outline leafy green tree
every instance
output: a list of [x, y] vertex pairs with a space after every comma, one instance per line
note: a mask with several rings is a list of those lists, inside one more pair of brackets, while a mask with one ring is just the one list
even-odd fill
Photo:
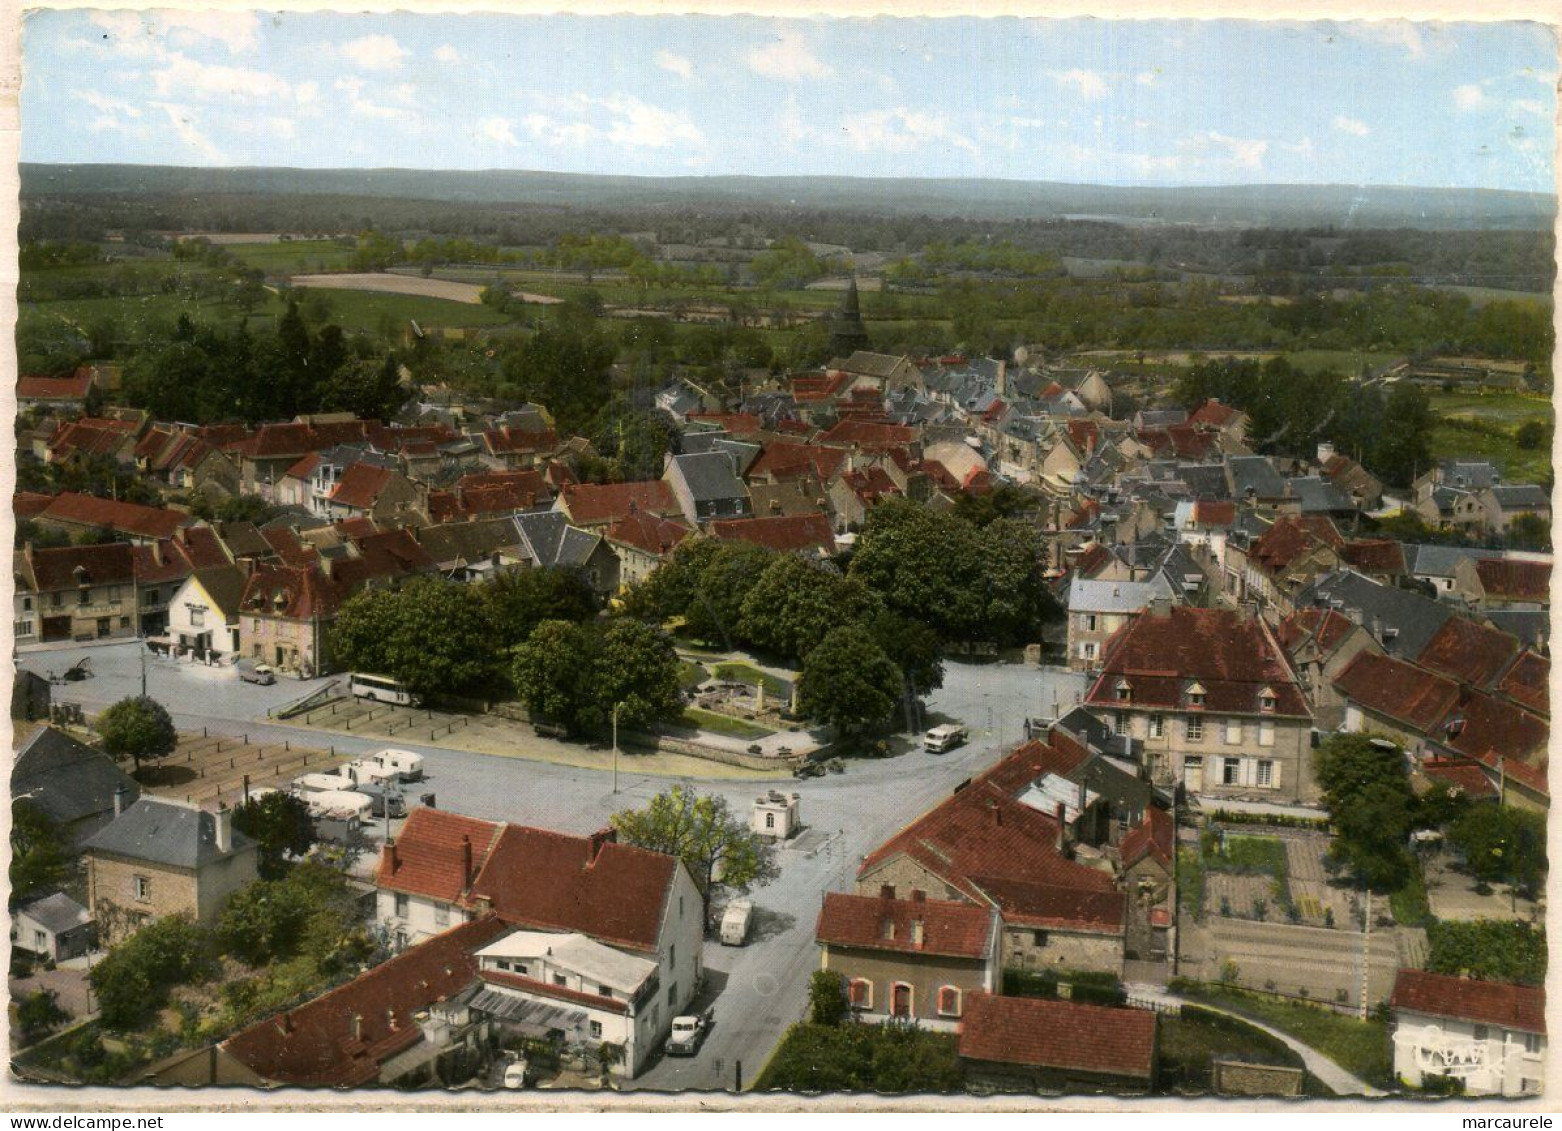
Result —
[[1544, 421], [1532, 419], [1524, 422], [1515, 431], [1515, 443], [1521, 450], [1539, 450], [1549, 439], [1550, 430]]
[[804, 661], [798, 685], [799, 707], [803, 714], [834, 726], [843, 736], [854, 737], [891, 719], [902, 694], [902, 674], [865, 628], [850, 623], [831, 630]]
[[169, 989], [176, 985], [198, 982], [210, 976], [214, 965], [210, 934], [184, 916], [166, 916], [152, 921], [113, 949], [106, 957], [92, 968], [89, 978], [99, 1003], [101, 1023], [111, 1030], [123, 1031], [136, 1028], [166, 1001]]
[[943, 683], [943, 663], [939, 640], [932, 628], [887, 609], [879, 609], [860, 623], [884, 653], [900, 670], [917, 694], [925, 694], [941, 687]]
[[1039, 531], [1032, 525], [1016, 518], [1003, 517], [995, 520], [977, 534], [977, 543], [981, 557], [984, 589], [983, 632], [990, 639], [1000, 643], [1016, 644], [1039, 639], [1043, 619], [1055, 617], [1060, 613], [1057, 604], [1043, 584], [1040, 562], [1043, 550]]
[[177, 734], [169, 712], [158, 702], [148, 697], [130, 697], [115, 703], [98, 716], [94, 725], [105, 751], [119, 761], [131, 760], [135, 771], [139, 772], [142, 762], [158, 760], [174, 752], [177, 744]]
[[579, 571], [561, 568], [542, 568], [503, 573], [478, 588], [497, 648], [509, 648], [524, 643], [542, 621], [555, 620], [582, 622], [595, 618], [601, 607], [596, 595]]
[[262, 879], [277, 879], [288, 871], [287, 857], [305, 855], [316, 840], [313, 820], [307, 802], [296, 796], [278, 791], [250, 800], [238, 806], [233, 813], [233, 827], [257, 843], [258, 868]]
[[693, 600], [700, 575], [724, 543], [695, 534], [681, 541], [669, 557], [625, 596], [625, 607], [630, 614], [645, 619], [660, 621], [683, 616]]
[[915, 1092], [944, 1093], [961, 1091], [964, 1081], [964, 1074], [957, 1054], [955, 1040], [951, 1035], [930, 1033], [905, 1027], [886, 1027], [874, 1053], [872, 1063], [875, 1090], [887, 1093]]
[[1036, 497], [1007, 483], [996, 485], [993, 490], [981, 495], [963, 494], [957, 499], [953, 510], [954, 514], [977, 528], [984, 528], [997, 519], [1018, 517], [1036, 511], [1040, 503]]
[[1510, 523], [1505, 540], [1508, 546], [1517, 549], [1541, 551], [1549, 551], [1551, 547], [1550, 523], [1541, 516], [1532, 514], [1522, 514], [1515, 517]]
[[711, 548], [693, 586], [689, 600], [682, 610], [687, 630], [697, 638], [730, 647], [747, 641], [747, 630], [743, 617], [744, 604], [776, 556], [764, 547], [743, 541], [717, 542], [706, 540]]
[[656, 795], [643, 810], [624, 810], [612, 816], [612, 826], [627, 843], [680, 858], [688, 867], [703, 897], [706, 922], [715, 888], [747, 893], [754, 884], [767, 883], [776, 873], [771, 846], [750, 830], [744, 818], [731, 812], [726, 799], [717, 795], [701, 795], [681, 784]]
[[825, 566], [791, 554], [775, 555], [743, 600], [740, 632], [754, 647], [797, 660], [803, 660], [836, 625], [864, 618], [878, 606], [876, 597], [861, 580], [843, 576]]
[[1528, 894], [1533, 894], [1543, 881], [1547, 868], [1546, 845], [1546, 823], [1544, 815], [1485, 802], [1471, 805], [1450, 825], [1448, 836], [1450, 843], [1459, 850], [1471, 871], [1478, 879], [1506, 881]]
[[18, 999], [17, 1008], [17, 1020], [26, 1044], [35, 1042], [69, 1020], [69, 1015], [58, 1004], [58, 996], [54, 990], [41, 989]]
[[215, 940], [221, 951], [254, 966], [304, 956], [317, 971], [325, 973], [341, 969], [366, 955], [371, 946], [356, 910], [356, 898], [344, 874], [323, 864], [310, 860], [290, 870], [279, 879], [262, 881], [233, 893], [222, 908], [215, 929]]
[[1330, 736], [1318, 749], [1313, 766], [1337, 836], [1333, 851], [1335, 860], [1376, 891], [1393, 891], [1401, 888], [1413, 872], [1414, 862], [1407, 846], [1409, 833], [1417, 822], [1418, 810], [1410, 785], [1402, 751], [1395, 745], [1378, 746], [1369, 735], [1340, 733]]
[[850, 1006], [843, 976], [836, 971], [818, 970], [813, 973], [810, 982], [809, 996], [810, 1022], [816, 1025], [837, 1026], [849, 1015]]
[[670, 640], [656, 628], [630, 618], [617, 618], [605, 626], [552, 620], [542, 622], [524, 644], [514, 650], [510, 674], [518, 694], [534, 716], [555, 722], [578, 734], [603, 735], [610, 731], [616, 706], [620, 728], [637, 728], [678, 717], [683, 709], [678, 660]]
[[891, 499], [878, 504], [869, 514], [850, 565], [849, 576], [866, 584], [896, 613], [931, 627], [944, 640], [967, 640], [985, 637], [988, 587], [981, 546], [974, 527], [951, 514], [933, 511], [907, 499]]
[[402, 381], [399, 365], [395, 355], [387, 354], [383, 359], [361, 358], [345, 359], [328, 377], [321, 379], [320, 402], [322, 410], [350, 412], [363, 419], [389, 421], [410, 398], [411, 391]]
[[56, 889], [68, 875], [71, 859], [66, 841], [55, 822], [30, 798], [23, 796], [15, 799], [12, 804], [13, 821], [10, 836], [12, 855], [9, 872], [12, 906], [35, 895], [45, 895]]
[[663, 463], [676, 430], [672, 418], [660, 410], [633, 410], [621, 399], [616, 398], [596, 415], [587, 434], [596, 450], [611, 461], [617, 480], [638, 481], [659, 478], [663, 470]]
[[480, 592], [472, 587], [451, 584], [437, 577], [416, 577], [397, 589], [365, 589], [344, 603], [330, 635], [332, 654], [343, 668], [387, 674], [403, 682], [416, 694], [458, 693], [483, 688], [498, 675], [498, 661], [491, 647], [490, 626]]
[[1401, 486], [1410, 484], [1416, 475], [1428, 468], [1432, 462], [1431, 439], [1436, 421], [1426, 394], [1418, 387], [1408, 382], [1399, 382], [1385, 398], [1383, 420], [1369, 461], [1373, 470], [1388, 483]]
[[509, 348], [500, 366], [505, 380], [520, 396], [543, 403], [550, 409], [561, 431], [574, 434], [585, 429], [604, 403], [608, 401], [611, 390], [610, 371], [616, 352], [612, 342], [592, 329], [583, 329], [571, 322], [546, 326]]
[[1544, 984], [1548, 955], [1545, 932], [1541, 927], [1515, 921], [1482, 919], [1473, 921], [1439, 921], [1427, 927], [1429, 949], [1425, 968], [1434, 973], [1535, 985]]

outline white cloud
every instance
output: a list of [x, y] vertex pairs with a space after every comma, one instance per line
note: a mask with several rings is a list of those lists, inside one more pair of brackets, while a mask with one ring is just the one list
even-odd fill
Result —
[[1316, 149], [1311, 137], [1304, 137], [1298, 143], [1281, 143], [1278, 147], [1283, 151], [1307, 159], [1312, 159], [1316, 154]]
[[702, 132], [686, 114], [651, 105], [632, 96], [618, 95], [600, 98], [578, 93], [567, 98], [550, 100], [549, 104], [556, 114], [532, 113], [520, 119], [519, 124], [530, 136], [547, 145], [579, 147], [608, 144], [631, 148], [665, 149], [677, 145], [703, 146], [706, 140]]
[[439, 62], [447, 64], [455, 64], [461, 61], [461, 54], [453, 45], [445, 44], [437, 48], [435, 52], [435, 57]]
[[93, 89], [74, 91], [76, 97], [108, 115], [120, 115], [132, 118], [140, 118], [143, 111], [123, 99], [103, 94]]
[[686, 80], [693, 79], [695, 71], [693, 62], [685, 57], [666, 50], [660, 50], [654, 57], [655, 64], [658, 68], [676, 75]]
[[295, 100], [301, 105], [307, 105], [313, 103], [318, 97], [319, 87], [317, 82], [311, 80], [295, 85], [293, 92]]
[[367, 70], [384, 70], [398, 68], [409, 53], [393, 37], [382, 34], [373, 34], [341, 44], [340, 50], [354, 65]]
[[1411, 58], [1418, 59], [1426, 55], [1427, 45], [1417, 24], [1404, 19], [1372, 21], [1355, 21], [1341, 25], [1341, 30], [1353, 38], [1388, 47], [1399, 47]]
[[216, 164], [225, 163], [224, 153], [198, 128], [198, 110], [178, 103], [159, 102], [151, 104], [163, 110], [180, 141], [187, 147], [206, 161]]
[[1158, 78], [1158, 72], [1152, 70], [1141, 72], [1135, 75], [1135, 83], [1142, 86], [1153, 86]]
[[1361, 120], [1344, 115], [1337, 115], [1332, 122], [1332, 127], [1337, 131], [1359, 137], [1363, 137], [1371, 134], [1371, 128]]
[[386, 106], [364, 96], [364, 80], [353, 77], [346, 77], [335, 81], [334, 88], [347, 96], [349, 106], [352, 112], [360, 116], [388, 120], [396, 120], [408, 122], [416, 120], [416, 116], [412, 111], [398, 107]]
[[1239, 168], [1256, 170], [1262, 167], [1262, 159], [1268, 148], [1270, 142], [1260, 139], [1249, 139], [1232, 137], [1209, 131], [1207, 135], [1209, 142], [1225, 149], [1228, 155], [1226, 161]]
[[600, 100], [599, 104], [617, 117], [609, 126], [606, 134], [608, 142], [636, 147], [663, 148], [678, 142], [703, 143], [703, 134], [685, 114], [651, 106], [633, 97], [627, 96]]
[[1059, 84], [1074, 90], [1087, 99], [1103, 98], [1108, 92], [1107, 79], [1099, 72], [1077, 68], [1061, 72], [1049, 72], [1050, 77]]
[[238, 10], [202, 9], [180, 10], [168, 9], [151, 13], [149, 21], [155, 31], [163, 33], [179, 45], [191, 45], [200, 41], [220, 42], [232, 53], [250, 52], [258, 48], [260, 21], [257, 12]]
[[291, 84], [279, 75], [249, 68], [201, 63], [179, 54], [173, 54], [166, 59], [165, 65], [150, 72], [156, 93], [165, 98], [195, 95], [246, 100], [285, 99], [293, 95]]
[[478, 124], [478, 132], [481, 137], [487, 140], [504, 144], [514, 147], [518, 147], [519, 143], [513, 131], [512, 123], [506, 119], [498, 117], [491, 117], [481, 120]]
[[1455, 88], [1453, 95], [1454, 101], [1457, 108], [1462, 111], [1470, 111], [1478, 108], [1485, 102], [1485, 95], [1481, 87], [1476, 84], [1465, 84]]
[[1531, 99], [1517, 99], [1511, 104], [1515, 109], [1540, 116], [1549, 116], [1551, 112], [1543, 102]]
[[776, 40], [763, 46], [750, 49], [745, 58], [749, 68], [762, 76], [790, 81], [798, 81], [809, 78], [824, 78], [832, 75], [834, 70], [817, 58], [795, 32], [783, 32]]
[[789, 146], [794, 146], [799, 142], [809, 137], [814, 131], [806, 122], [801, 113], [795, 94], [789, 93], [777, 122], [779, 133]]
[[846, 142], [857, 150], [902, 153], [934, 145], [952, 146], [974, 154], [979, 151], [974, 141], [950, 128], [947, 116], [902, 108], [851, 115], [842, 120], [841, 128]]

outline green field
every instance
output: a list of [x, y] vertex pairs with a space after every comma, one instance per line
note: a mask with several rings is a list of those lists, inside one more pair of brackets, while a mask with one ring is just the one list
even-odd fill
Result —
[[1526, 421], [1537, 420], [1550, 425], [1554, 419], [1550, 403], [1545, 397], [1507, 393], [1479, 394], [1429, 392], [1429, 398], [1438, 421], [1432, 433], [1432, 450], [1438, 458], [1455, 456], [1492, 459], [1502, 465], [1507, 480], [1517, 482], [1539, 482], [1551, 468], [1550, 444], [1531, 450], [1520, 449], [1514, 439], [1514, 431]]
[[414, 295], [322, 288], [312, 292], [307, 288], [295, 288], [292, 293], [301, 299], [307, 294], [324, 297], [330, 309], [330, 320], [348, 331], [380, 332], [382, 322], [388, 319], [396, 323], [398, 333], [411, 319], [426, 327], [474, 327], [502, 325], [510, 321], [508, 317], [486, 306]]
[[140, 337], [151, 327], [172, 327], [180, 314], [188, 314], [193, 321], [216, 325], [233, 325], [239, 321], [242, 312], [236, 305], [210, 300], [196, 300], [174, 295], [145, 295], [139, 296], [63, 300], [41, 303], [19, 303], [19, 317], [59, 318], [80, 331], [86, 324], [107, 318], [117, 321], [127, 337]]
[[1451, 286], [1437, 288], [1462, 294], [1470, 298], [1473, 305], [1479, 307], [1498, 301], [1510, 301], [1550, 307], [1551, 299], [1549, 295], [1525, 291], [1517, 291], [1483, 287], [1465, 286]]
[[344, 247], [331, 240], [296, 240], [267, 243], [227, 245], [226, 249], [240, 262], [273, 275], [337, 270], [348, 267], [355, 252], [353, 248]]
[[768, 696], [785, 698], [791, 694], [791, 684], [784, 679], [762, 671], [749, 664], [741, 662], [725, 662], [714, 665], [713, 672], [716, 678], [758, 686], [762, 681]]

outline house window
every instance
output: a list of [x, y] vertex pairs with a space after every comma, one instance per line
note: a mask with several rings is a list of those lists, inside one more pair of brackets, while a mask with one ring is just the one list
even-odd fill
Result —
[[395, 893], [394, 915], [398, 918], [408, 918], [410, 907], [410, 903], [408, 895], [401, 893]]
[[1120, 682], [1115, 689], [1117, 700], [1121, 702], [1132, 702], [1132, 689], [1130, 685], [1125, 682]]
[[669, 953], [668, 962], [670, 967], [676, 967], [676, 945], [674, 944], [669, 946]]
[[1227, 719], [1225, 726], [1225, 743], [1229, 745], [1241, 744], [1243, 728], [1241, 721], [1236, 719]]
[[872, 1008], [873, 986], [871, 981], [859, 978], [853, 978], [848, 985], [848, 995], [849, 1003], [853, 1008], [867, 1010]]
[[1086, 631], [1097, 631], [1097, 616], [1094, 614], [1086, 614], [1084, 618]]
[[677, 996], [677, 985], [675, 983], [668, 986], [667, 1003], [670, 1009], [675, 1008]]
[[1486, 1041], [1489, 1037], [1489, 1030], [1487, 1025], [1481, 1024], [1473, 1025], [1473, 1039], [1477, 1041]]
[[1261, 787], [1269, 788], [1273, 787], [1273, 760], [1262, 759], [1257, 762], [1256, 775], [1256, 784]]
[[29, 596], [24, 596], [22, 600], [23, 612], [31, 612], [33, 608], [33, 599]]
[[1148, 734], [1150, 738], [1158, 739], [1163, 737], [1164, 733], [1164, 716], [1160, 714], [1153, 714], [1149, 716], [1148, 725]]
[[1273, 694], [1267, 693], [1260, 697], [1260, 710], [1266, 712], [1273, 712], [1276, 708], [1277, 702], [1276, 698]]
[[597, 989], [598, 996], [608, 997], [612, 997], [612, 989], [610, 986], [603, 984], [598, 984]]
[[120, 586], [110, 586], [109, 588], [108, 597], [109, 601], [114, 602], [118, 602], [120, 599]]
[[260, 618], [252, 618], [252, 632], [259, 633], [261, 626]]
[[195, 607], [189, 610], [190, 614], [190, 622], [192, 627], [199, 628], [204, 627], [205, 608]]
[[511, 970], [511, 962], [507, 959], [497, 959], [494, 964], [498, 970], [507, 972]]
[[35, 929], [34, 934], [34, 950], [40, 952], [46, 950], [47, 942], [47, 935], [45, 931]]
[[1116, 712], [1114, 719], [1114, 733], [1119, 736], [1123, 736], [1129, 734], [1129, 715], [1125, 712]]
[[1045, 948], [1048, 944], [1048, 932], [1044, 930], [1034, 930], [1032, 933], [1032, 946], [1039, 948]]
[[1539, 1054], [1542, 1050], [1543, 1039], [1540, 1034], [1530, 1033], [1523, 1034], [1525, 1051], [1530, 1054]]
[[133, 890], [135, 898], [142, 901], [149, 901], [151, 897], [150, 881], [149, 877], [138, 875], [133, 877]]
[[765, 827], [768, 829], [773, 829], [775, 825], [774, 813], [767, 813], [765, 819]]
[[1094, 642], [1087, 642], [1082, 645], [1082, 657], [1088, 660], [1094, 660], [1097, 656], [1097, 644]]
[[1201, 742], [1203, 735], [1203, 718], [1196, 716], [1191, 716], [1185, 721], [1186, 739], [1190, 742]]
[[1229, 786], [1240, 785], [1240, 773], [1242, 760], [1238, 758], [1223, 758], [1222, 784]]
[[442, 902], [434, 905], [434, 923], [437, 928], [443, 928], [448, 927], [450, 918], [450, 905]]
[[598, 1021], [593, 1020], [588, 1022], [590, 1035], [593, 1038], [600, 1038], [602, 1035], [602, 1024]]
[[18, 637], [24, 637], [33, 635], [33, 622], [29, 620], [13, 621], [13, 628], [14, 634]]
[[514, 964], [514, 972], [522, 976], [529, 976], [529, 967], [527, 964], [518, 962]]
[[891, 988], [892, 997], [890, 1013], [893, 1017], [902, 1018], [909, 1018], [914, 1016], [913, 1000], [914, 996], [914, 988], [910, 983], [900, 982], [894, 982]]
[[90, 605], [91, 593], [90, 589], [84, 587], [79, 591], [78, 598], [80, 607]]
[[55, 592], [51, 594], [51, 606], [55, 608], [59, 608], [63, 606], [63, 593], [59, 592]]
[[552, 985], [559, 987], [563, 987], [567, 986], [567, 979], [565, 975], [556, 973], [552, 977]]
[[946, 985], [939, 988], [937, 1003], [938, 1012], [941, 1016], [950, 1017], [959, 1017], [961, 1013], [961, 992], [956, 986]]
[[154, 589], [143, 591], [142, 605], [147, 608], [155, 607], [158, 602], [158, 591]]
[[1260, 722], [1259, 726], [1258, 741], [1260, 746], [1271, 747], [1275, 745], [1275, 730], [1273, 722], [1266, 720]]
[[1206, 697], [1204, 689], [1198, 687], [1189, 690], [1188, 696], [1190, 706], [1199, 707], [1204, 706]]

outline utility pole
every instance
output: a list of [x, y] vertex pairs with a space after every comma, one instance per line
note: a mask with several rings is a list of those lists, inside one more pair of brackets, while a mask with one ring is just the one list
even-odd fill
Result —
[[147, 696], [146, 642], [143, 635], [138, 649], [140, 661], [141, 691], [141, 696], [144, 700]]
[[618, 791], [618, 767], [619, 757], [618, 734], [618, 721], [619, 713], [624, 703], [620, 702], [614, 705], [612, 713], [613, 776], [612, 791], [615, 795]]
[[1360, 1019], [1365, 1022], [1368, 1018], [1368, 1005], [1370, 966], [1370, 940], [1372, 924], [1372, 894], [1370, 886], [1366, 886], [1365, 910], [1362, 952], [1362, 966], [1360, 990], [1359, 1013]]

